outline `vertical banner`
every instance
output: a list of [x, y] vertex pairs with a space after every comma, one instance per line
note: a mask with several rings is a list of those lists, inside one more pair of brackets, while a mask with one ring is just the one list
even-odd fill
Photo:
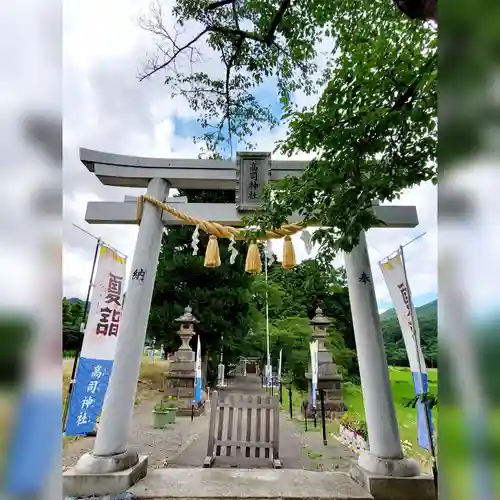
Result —
[[197, 345], [195, 365], [195, 375], [194, 390], [195, 394], [194, 403], [200, 403], [202, 398], [202, 380], [201, 357], [201, 349], [200, 336], [198, 333], [197, 340]]
[[282, 362], [282, 349], [280, 349], [278, 364], [278, 383], [281, 383]]
[[93, 285], [89, 315], [84, 335], [81, 353], [76, 373], [74, 387], [69, 405], [68, 417], [65, 432], [67, 436], [84, 435], [93, 430], [102, 407], [112, 368], [116, 347], [123, 301], [126, 259], [107, 247], [103, 245], [99, 252], [99, 258]]
[[[424, 358], [421, 347], [418, 320], [411, 299], [411, 294], [404, 266], [402, 251], [400, 249], [396, 256], [385, 261], [381, 261], [379, 265], [383, 275], [397, 315], [407, 353], [416, 395], [428, 392], [428, 376]], [[429, 410], [429, 433], [427, 429], [427, 421], [425, 405], [420, 400], [417, 404], [417, 415], [418, 443], [422, 448], [430, 449], [429, 434], [433, 435], [432, 415]]]
[[316, 397], [318, 381], [318, 341], [317, 340], [310, 342], [311, 369], [311, 403], [313, 408], [316, 408]]

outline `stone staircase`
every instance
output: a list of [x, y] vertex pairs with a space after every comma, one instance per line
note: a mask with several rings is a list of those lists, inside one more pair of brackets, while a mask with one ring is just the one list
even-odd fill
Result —
[[185, 469], [159, 469], [150, 471], [146, 477], [128, 490], [133, 500], [262, 500], [362, 500], [373, 500], [372, 496], [351, 479], [349, 475], [341, 472], [320, 472], [303, 470], [239, 469], [215, 469], [187, 468]]

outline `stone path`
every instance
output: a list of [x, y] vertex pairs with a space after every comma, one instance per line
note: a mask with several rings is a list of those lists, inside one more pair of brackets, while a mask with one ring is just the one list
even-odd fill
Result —
[[[294, 469], [342, 471], [348, 471], [354, 455], [349, 449], [331, 437], [327, 447], [323, 445], [321, 430], [319, 424], [316, 429], [312, 428], [312, 422], [308, 433], [304, 432], [296, 421], [291, 421], [286, 413], [280, 412], [280, 455], [284, 469]], [[166, 466], [172, 468], [201, 467], [207, 452], [208, 430], [208, 421], [206, 426], [197, 438], [182, 452], [168, 462]], [[237, 377], [227, 388], [220, 391], [226, 393], [265, 394], [265, 390], [261, 388], [260, 381], [257, 377]], [[228, 463], [232, 463], [231, 467], [242, 468], [270, 468], [269, 462], [260, 460], [251, 461], [243, 458], [236, 462], [233, 457], [228, 461], [222, 457], [214, 462], [214, 468], [228, 468]]]
[[[149, 460], [148, 469], [154, 469], [162, 467], [171, 459], [183, 451], [195, 440], [199, 437], [208, 426], [208, 417], [197, 417], [191, 422], [190, 417], [177, 417], [176, 423], [164, 429], [155, 429], [151, 426], [153, 422], [152, 411], [156, 401], [150, 400], [139, 404], [135, 410], [128, 442], [130, 449], [136, 450], [140, 454], [149, 454]], [[92, 450], [95, 438], [89, 437], [83, 437], [69, 443], [64, 447], [62, 461], [63, 467], [73, 467], [81, 455]]]
[[[208, 416], [197, 417], [191, 422], [190, 417], [178, 417], [176, 424], [164, 429], [153, 429], [152, 424], [152, 411], [155, 400], [145, 400], [136, 407], [128, 445], [141, 454], [149, 454], [149, 470], [164, 467], [201, 467], [207, 451], [208, 431]], [[290, 420], [288, 414], [281, 412], [280, 417], [280, 453], [284, 468], [293, 469], [348, 471], [354, 454], [330, 435], [327, 446], [323, 445], [320, 425], [314, 430], [311, 421], [307, 434], [304, 430], [303, 424]], [[69, 443], [64, 447], [62, 460], [63, 468], [74, 466], [81, 455], [92, 450], [95, 438], [83, 437]], [[230, 386], [220, 391], [228, 393], [265, 394], [257, 377], [239, 377], [232, 381]], [[261, 462], [250, 463], [243, 460], [239, 467], [269, 467]], [[219, 459], [219, 467], [224, 466], [224, 461]]]

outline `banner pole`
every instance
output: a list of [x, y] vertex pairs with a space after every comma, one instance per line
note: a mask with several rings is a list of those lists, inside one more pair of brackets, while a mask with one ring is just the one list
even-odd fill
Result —
[[73, 364], [68, 393], [65, 399], [63, 414], [63, 432], [65, 431], [68, 411], [69, 409], [69, 403], [74, 385], [74, 379], [83, 343], [84, 333], [86, 327], [88, 316], [90, 295], [92, 289], [95, 270], [98, 255], [102, 240], [98, 237], [94, 254], [91, 273], [84, 307], [82, 322], [80, 326], [80, 340], [74, 360]]
[[[419, 371], [420, 389], [422, 395], [424, 392], [421, 355], [420, 357], [421, 350], [417, 341], [415, 325], [418, 320], [414, 306], [412, 297], [411, 288], [409, 283], [404, 255], [403, 246], [399, 246], [399, 251], [401, 258], [403, 270], [406, 282], [410, 308], [413, 322], [412, 335], [414, 342], [417, 355], [417, 360]], [[421, 401], [424, 406], [425, 421], [432, 461], [432, 467], [435, 486], [437, 492], [438, 482], [438, 474], [433, 437], [431, 431], [430, 416], [427, 401]]]
[[292, 395], [293, 395], [292, 390], [292, 385], [290, 382], [288, 389], [289, 401], [289, 406], [290, 418], [292, 421], [293, 417], [293, 412]]
[[325, 412], [324, 397], [324, 389], [320, 389], [320, 395], [321, 413], [322, 425], [323, 443], [326, 447], [327, 445], [326, 424]]

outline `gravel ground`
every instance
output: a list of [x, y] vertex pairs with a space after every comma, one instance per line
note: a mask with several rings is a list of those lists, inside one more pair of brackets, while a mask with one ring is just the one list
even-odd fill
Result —
[[[151, 426], [153, 421], [152, 412], [155, 401], [147, 400], [140, 403], [135, 409], [133, 421], [129, 436], [128, 445], [129, 449], [135, 450], [140, 454], [149, 454], [148, 469], [163, 467], [174, 457], [185, 450], [208, 426], [208, 418], [204, 416], [197, 417], [191, 422], [190, 417], [177, 417], [176, 423], [165, 429], [155, 429]], [[63, 455], [62, 459], [63, 469], [74, 466], [81, 455], [92, 450], [95, 437], [82, 437], [66, 444], [63, 450]]]

